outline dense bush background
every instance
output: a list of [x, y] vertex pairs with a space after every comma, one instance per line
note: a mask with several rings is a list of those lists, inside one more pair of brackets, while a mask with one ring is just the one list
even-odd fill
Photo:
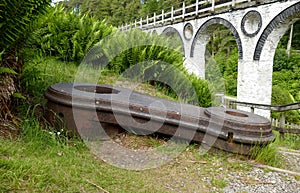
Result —
[[61, 60], [70, 61], [75, 61], [80, 62], [90, 49], [92, 47], [98, 42], [110, 34], [115, 30], [112, 26], [106, 25], [105, 21], [100, 21], [95, 18], [90, 16], [86, 14], [77, 14], [72, 11], [65, 11], [62, 6], [57, 6], [49, 8], [48, 13], [42, 17], [36, 22], [34, 26], [34, 30], [31, 37], [31, 44], [37, 52], [45, 56], [55, 56]]

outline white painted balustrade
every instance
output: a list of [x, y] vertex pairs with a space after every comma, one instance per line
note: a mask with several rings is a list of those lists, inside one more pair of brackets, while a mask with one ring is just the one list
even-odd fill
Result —
[[172, 11], [166, 12], [163, 9], [160, 14], [153, 13], [152, 17], [147, 16], [145, 19], [141, 18], [139, 22], [134, 21], [134, 22], [124, 26], [119, 27], [120, 31], [125, 31], [132, 28], [136, 28], [145, 29], [159, 25], [163, 25], [168, 22], [173, 22], [176, 20], [184, 20], [185, 18], [192, 17], [201, 17], [201, 15], [205, 15], [207, 13], [212, 13], [216, 11], [217, 10], [221, 10], [229, 7], [234, 8], [239, 4], [245, 4], [249, 3], [254, 0], [230, 0], [226, 2], [219, 4], [217, 4], [215, 0], [203, 0], [201, 1], [197, 0], [196, 3], [190, 5], [186, 5], [183, 1], [181, 8], [175, 10], [173, 6], [172, 5], [171, 10]]

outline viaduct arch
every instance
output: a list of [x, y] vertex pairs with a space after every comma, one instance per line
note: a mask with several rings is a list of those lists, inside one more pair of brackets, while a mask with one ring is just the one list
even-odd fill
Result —
[[[154, 17], [145, 21], [141, 20], [139, 24], [135, 22], [135, 26], [149, 32], [155, 31], [158, 34], [173, 34], [180, 38], [182, 44], [185, 61], [185, 66], [188, 71], [200, 77], [205, 77], [205, 53], [206, 45], [209, 40], [209, 33], [213, 30], [215, 25], [224, 25], [231, 31], [235, 38], [238, 46], [239, 57], [238, 62], [238, 73], [237, 100], [243, 102], [266, 104], [271, 104], [273, 63], [276, 48], [280, 39], [289, 28], [291, 24], [297, 21], [300, 16], [300, 0], [275, 1], [275, 0], [258, 1], [246, 0], [234, 0], [227, 1], [222, 5], [217, 5], [220, 9], [222, 6], [225, 10], [217, 9], [213, 2], [210, 7], [204, 7], [202, 10], [198, 7], [204, 3], [195, 6], [193, 10], [190, 5], [188, 8], [195, 11], [188, 12], [184, 4], [181, 10], [174, 10], [170, 13], [163, 12], [159, 15], [154, 14]], [[270, 111], [265, 110], [255, 109], [255, 113], [266, 117], [270, 117]], [[250, 108], [244, 107], [237, 107], [240, 109], [250, 111]], [[235, 5], [240, 2], [239, 6]]]

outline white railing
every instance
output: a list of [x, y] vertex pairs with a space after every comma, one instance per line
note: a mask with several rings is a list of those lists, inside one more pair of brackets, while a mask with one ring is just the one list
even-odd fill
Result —
[[186, 6], [184, 1], [182, 4], [181, 8], [175, 10], [173, 6], [172, 5], [171, 10], [172, 11], [166, 12], [162, 9], [160, 14], [158, 14], [154, 13], [152, 17], [147, 16], [146, 19], [141, 18], [140, 21], [135, 20], [134, 22], [124, 26], [119, 27], [120, 31], [125, 31], [132, 28], [138, 28], [142, 29], [147, 28], [154, 27], [165, 24], [165, 23], [169, 22], [173, 22], [177, 20], [183, 20], [186, 18], [195, 16], [198, 17], [205, 16], [207, 12], [208, 13], [212, 13], [216, 11], [217, 10], [222, 10], [222, 9], [230, 7], [230, 8], [234, 8], [238, 5], [243, 4], [247, 4], [251, 2], [255, 2], [255, 0], [228, 0], [224, 2], [219, 3], [219, 1], [213, 0], [197, 0], [196, 3], [189, 5]]
[[237, 108], [235, 104], [233, 104], [231, 103], [237, 101], [237, 98], [236, 97], [232, 97], [224, 95], [224, 93], [218, 93], [214, 96], [216, 97], [216, 102], [217, 104], [215, 105], [219, 105], [225, 108], [231, 108], [235, 109]]
[[294, 124], [295, 123], [290, 123], [285, 121], [285, 115], [283, 114], [282, 113], [279, 120], [274, 118], [271, 119], [271, 125], [273, 129], [274, 130], [278, 131], [280, 135], [280, 139], [283, 139], [285, 133], [296, 134], [300, 134], [300, 125]]
[[273, 127], [285, 128], [290, 129], [299, 129], [300, 131], [300, 125], [295, 124], [293, 123], [285, 122], [287, 121], [282, 122], [280, 119], [272, 118], [271, 121]]

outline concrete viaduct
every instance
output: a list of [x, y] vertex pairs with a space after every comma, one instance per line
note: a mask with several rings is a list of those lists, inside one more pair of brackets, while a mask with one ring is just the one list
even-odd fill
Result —
[[[164, 34], [168, 36], [176, 36], [180, 39], [186, 60], [185, 65], [188, 71], [192, 72], [201, 77], [205, 77], [205, 54], [206, 46], [209, 41], [212, 31], [215, 30], [217, 25], [224, 25], [231, 31], [235, 38], [238, 49], [239, 56], [238, 65], [238, 77], [237, 100], [243, 102], [266, 104], [271, 104], [273, 63], [275, 51], [278, 43], [282, 37], [290, 27], [292, 23], [296, 22], [300, 17], [300, 0], [271, 1], [273, 0], [258, 1], [244, 0], [198, 1], [194, 4], [187, 6], [183, 3], [181, 8], [177, 9], [172, 8], [170, 12], [161, 11], [161, 14], [155, 14], [150, 18], [142, 19], [131, 24], [122, 27], [123, 30], [135, 27], [153, 33]], [[254, 113], [267, 117], [270, 117], [270, 111], [255, 109]], [[244, 107], [237, 107], [240, 109], [250, 111], [250, 108]]]

